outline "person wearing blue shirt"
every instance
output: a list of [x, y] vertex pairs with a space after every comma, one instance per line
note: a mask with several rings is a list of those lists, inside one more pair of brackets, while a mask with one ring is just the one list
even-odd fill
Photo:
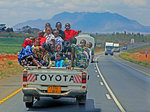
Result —
[[57, 67], [63, 67], [64, 60], [63, 59], [63, 55], [60, 51], [59, 53], [58, 51], [55, 63], [56, 68]]

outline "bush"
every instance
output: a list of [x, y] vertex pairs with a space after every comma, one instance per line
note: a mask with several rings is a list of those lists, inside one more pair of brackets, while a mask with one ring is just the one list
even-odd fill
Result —
[[8, 63], [8, 65], [12, 65], [13, 63], [13, 62], [9, 60]]
[[141, 64], [143, 62], [141, 61], [137, 61], [137, 64]]

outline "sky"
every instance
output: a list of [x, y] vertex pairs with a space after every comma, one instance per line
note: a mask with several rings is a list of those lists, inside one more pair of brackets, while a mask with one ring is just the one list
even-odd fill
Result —
[[0, 24], [3, 23], [4, 23], [8, 26], [6, 27], [11, 27], [17, 24], [18, 23], [24, 22], [28, 20], [44, 19], [46, 20], [52, 18], [54, 15], [65, 11], [70, 12], [99, 12], [97, 13], [106, 12], [117, 13], [121, 15], [130, 19], [138, 21], [141, 24], [146, 26], [150, 26], [150, 0], [0, 0]]

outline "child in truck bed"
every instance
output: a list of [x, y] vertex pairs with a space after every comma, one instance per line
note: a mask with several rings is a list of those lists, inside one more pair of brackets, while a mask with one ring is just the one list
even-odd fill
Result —
[[[41, 62], [43, 66], [46, 66], [46, 61], [43, 60], [43, 57], [46, 52], [47, 52], [48, 46], [47, 46], [43, 44], [40, 46], [33, 47], [33, 54], [34, 58], [40, 62], [40, 64]], [[39, 41], [38, 39], [37, 41]]]
[[55, 59], [57, 57], [57, 53], [60, 52], [61, 52], [61, 45], [59, 43], [56, 47], [56, 50], [54, 54], [55, 54]]
[[67, 52], [66, 54], [65, 52], [65, 58], [63, 64], [63, 66], [68, 67], [72, 66], [71, 65], [71, 52]]
[[55, 39], [55, 50], [57, 45], [61, 45], [61, 52], [63, 48], [63, 41], [64, 41], [59, 35], [59, 31], [58, 30], [54, 30], [53, 32]]
[[64, 60], [63, 59], [63, 55], [60, 51], [59, 53], [58, 51], [55, 63], [56, 68], [57, 67], [63, 67]]
[[38, 34], [37, 40], [41, 41], [40, 42], [40, 47], [45, 41], [46, 43], [46, 37], [44, 37], [44, 33], [45, 32], [42, 31], [38, 32]]
[[43, 57], [43, 60], [46, 61], [46, 67], [47, 65], [49, 69], [51, 66], [55, 66], [54, 62], [55, 60], [54, 52], [54, 48], [52, 44], [48, 44], [45, 43], [42, 45], [46, 44], [44, 45], [47, 46], [48, 50], [47, 48], [47, 53], [46, 51]]

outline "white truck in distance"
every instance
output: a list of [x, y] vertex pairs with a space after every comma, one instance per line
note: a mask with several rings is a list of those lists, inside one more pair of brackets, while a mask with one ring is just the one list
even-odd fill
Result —
[[120, 52], [120, 48], [119, 43], [114, 43], [114, 52]]
[[113, 55], [113, 51], [114, 53], [113, 49], [114, 51], [113, 47], [114, 49], [114, 44], [111, 42], [106, 42], [105, 45], [105, 55], [109, 55], [107, 54]]
[[48, 69], [45, 67], [43, 67], [39, 69], [36, 68], [38, 67], [33, 66], [29, 66], [25, 68], [23, 72], [23, 88], [22, 90], [24, 95], [23, 97], [23, 101], [24, 101], [27, 108], [28, 108], [32, 107], [34, 100], [35, 99], [40, 100], [41, 97], [52, 97], [53, 99], [57, 99], [61, 97], [69, 97], [76, 98], [77, 103], [80, 104], [84, 104], [86, 103], [87, 85], [88, 76], [87, 71], [86, 69], [80, 68], [66, 69], [65, 67], [59, 68], [61, 67], [52, 67], [49, 69]]

